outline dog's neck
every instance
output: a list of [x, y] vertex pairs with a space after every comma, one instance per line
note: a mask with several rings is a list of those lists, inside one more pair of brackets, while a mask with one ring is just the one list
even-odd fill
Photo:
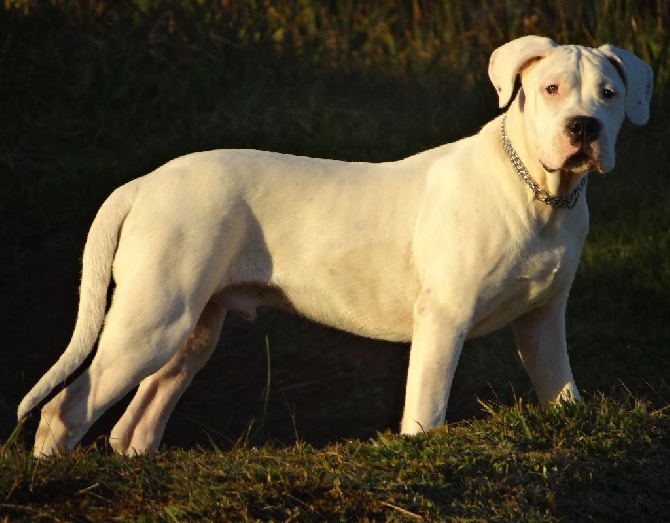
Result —
[[504, 150], [509, 160], [512, 164], [521, 181], [525, 183], [538, 201], [555, 208], [573, 208], [576, 204], [587, 183], [587, 173], [574, 173], [562, 170], [554, 173], [549, 173], [539, 165], [535, 167], [532, 172], [528, 170], [521, 157], [517, 152], [507, 131], [507, 118], [511, 111], [503, 115], [501, 122], [501, 136]]

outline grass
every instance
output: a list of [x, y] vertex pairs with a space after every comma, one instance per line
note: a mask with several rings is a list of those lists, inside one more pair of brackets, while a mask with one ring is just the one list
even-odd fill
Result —
[[[0, 279], [3, 293], [0, 302], [0, 440], [9, 438], [0, 455], [0, 521], [187, 520], [343, 520], [660, 521], [670, 518], [669, 450], [670, 356], [670, 211], [668, 193], [670, 117], [667, 99], [670, 9], [663, 0], [570, 2], [453, 1], [449, 2], [187, 1], [91, 2], [6, 0], [0, 11], [0, 213]], [[366, 361], [355, 340], [281, 319], [258, 323], [258, 350], [241, 348], [244, 359], [221, 353], [203, 370], [178, 408], [190, 416], [184, 423], [191, 436], [205, 424], [211, 443], [171, 446], [157, 455], [130, 460], [114, 457], [98, 439], [62, 459], [39, 462], [29, 457], [30, 424], [13, 438], [15, 404], [64, 347], [73, 324], [80, 252], [93, 214], [111, 189], [182, 153], [218, 147], [248, 147], [351, 160], [389, 161], [472, 133], [497, 112], [495, 94], [485, 75], [489, 52], [508, 39], [527, 33], [547, 34], [559, 41], [598, 45], [608, 41], [632, 50], [655, 67], [656, 81], [651, 123], [639, 131], [627, 125], [619, 139], [616, 172], [604, 179], [591, 177], [588, 192], [592, 225], [567, 312], [571, 360], [586, 402], [554, 410], [538, 411], [507, 332], [470, 343], [460, 362], [450, 403], [452, 424], [434, 433], [408, 440], [382, 430], [396, 425], [393, 390], [400, 388], [406, 361], [390, 348]], [[250, 418], [235, 412], [248, 396], [261, 433], [271, 440], [278, 410], [286, 413], [290, 446], [247, 440]], [[326, 372], [292, 378], [309, 355]], [[258, 367], [258, 388], [232, 384], [237, 374], [250, 373]], [[312, 447], [303, 436], [320, 425], [331, 436]], [[309, 425], [300, 425], [307, 405], [321, 405]], [[362, 435], [360, 440], [336, 442], [333, 434]], [[168, 427], [167, 440], [179, 424], [178, 414]], [[339, 347], [321, 357], [323, 344]], [[369, 432], [355, 432], [365, 422]]]
[[0, 507], [11, 519], [49, 520], [238, 521], [367, 521], [380, 520], [403, 521], [437, 520], [474, 521], [659, 521], [670, 509], [670, 479], [666, 472], [670, 459], [669, 416], [632, 401], [622, 405], [600, 395], [578, 404], [543, 412], [519, 403], [511, 407], [487, 407], [489, 418], [464, 422], [415, 438], [401, 438], [385, 433], [367, 442], [348, 441], [317, 450], [307, 445], [246, 447], [223, 451], [213, 449], [175, 450], [129, 460], [94, 449], [81, 449], [64, 458], [37, 462], [18, 452], [4, 454], [0, 491], [9, 493]]

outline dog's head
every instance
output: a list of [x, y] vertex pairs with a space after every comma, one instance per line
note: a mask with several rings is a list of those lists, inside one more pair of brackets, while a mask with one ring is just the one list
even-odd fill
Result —
[[614, 149], [616, 138], [625, 116], [635, 125], [643, 125], [648, 121], [653, 79], [653, 73], [650, 67], [630, 52], [608, 45], [597, 48], [558, 45], [549, 38], [534, 36], [526, 36], [505, 44], [494, 51], [489, 62], [489, 76], [498, 92], [500, 107], [506, 106], [512, 97], [517, 74], [521, 76], [521, 86], [517, 99], [519, 107], [523, 114], [528, 145], [534, 149], [545, 170], [551, 172], [562, 170], [572, 172], [598, 171], [604, 174], [614, 168], [615, 158]]

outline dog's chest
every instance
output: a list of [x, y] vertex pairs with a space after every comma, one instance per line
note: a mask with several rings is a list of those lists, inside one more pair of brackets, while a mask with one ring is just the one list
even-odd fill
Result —
[[543, 305], [560, 292], [570, 287], [577, 267], [581, 248], [563, 237], [539, 238], [524, 245], [514, 256], [509, 255], [505, 258], [509, 261], [482, 281], [470, 337], [482, 335], [501, 328], [525, 313]]

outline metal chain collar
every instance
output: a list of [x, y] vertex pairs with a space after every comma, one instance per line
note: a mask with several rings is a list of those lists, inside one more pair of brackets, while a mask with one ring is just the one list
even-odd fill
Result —
[[502, 119], [501, 126], [503, 147], [507, 155], [514, 167], [517, 173], [533, 192], [537, 200], [554, 207], [564, 207], [571, 209], [575, 206], [582, 190], [587, 185], [588, 176], [585, 176], [573, 190], [567, 196], [551, 196], [546, 190], [541, 188], [532, 178], [515, 150], [506, 132], [505, 122], [507, 114], [505, 114]]

